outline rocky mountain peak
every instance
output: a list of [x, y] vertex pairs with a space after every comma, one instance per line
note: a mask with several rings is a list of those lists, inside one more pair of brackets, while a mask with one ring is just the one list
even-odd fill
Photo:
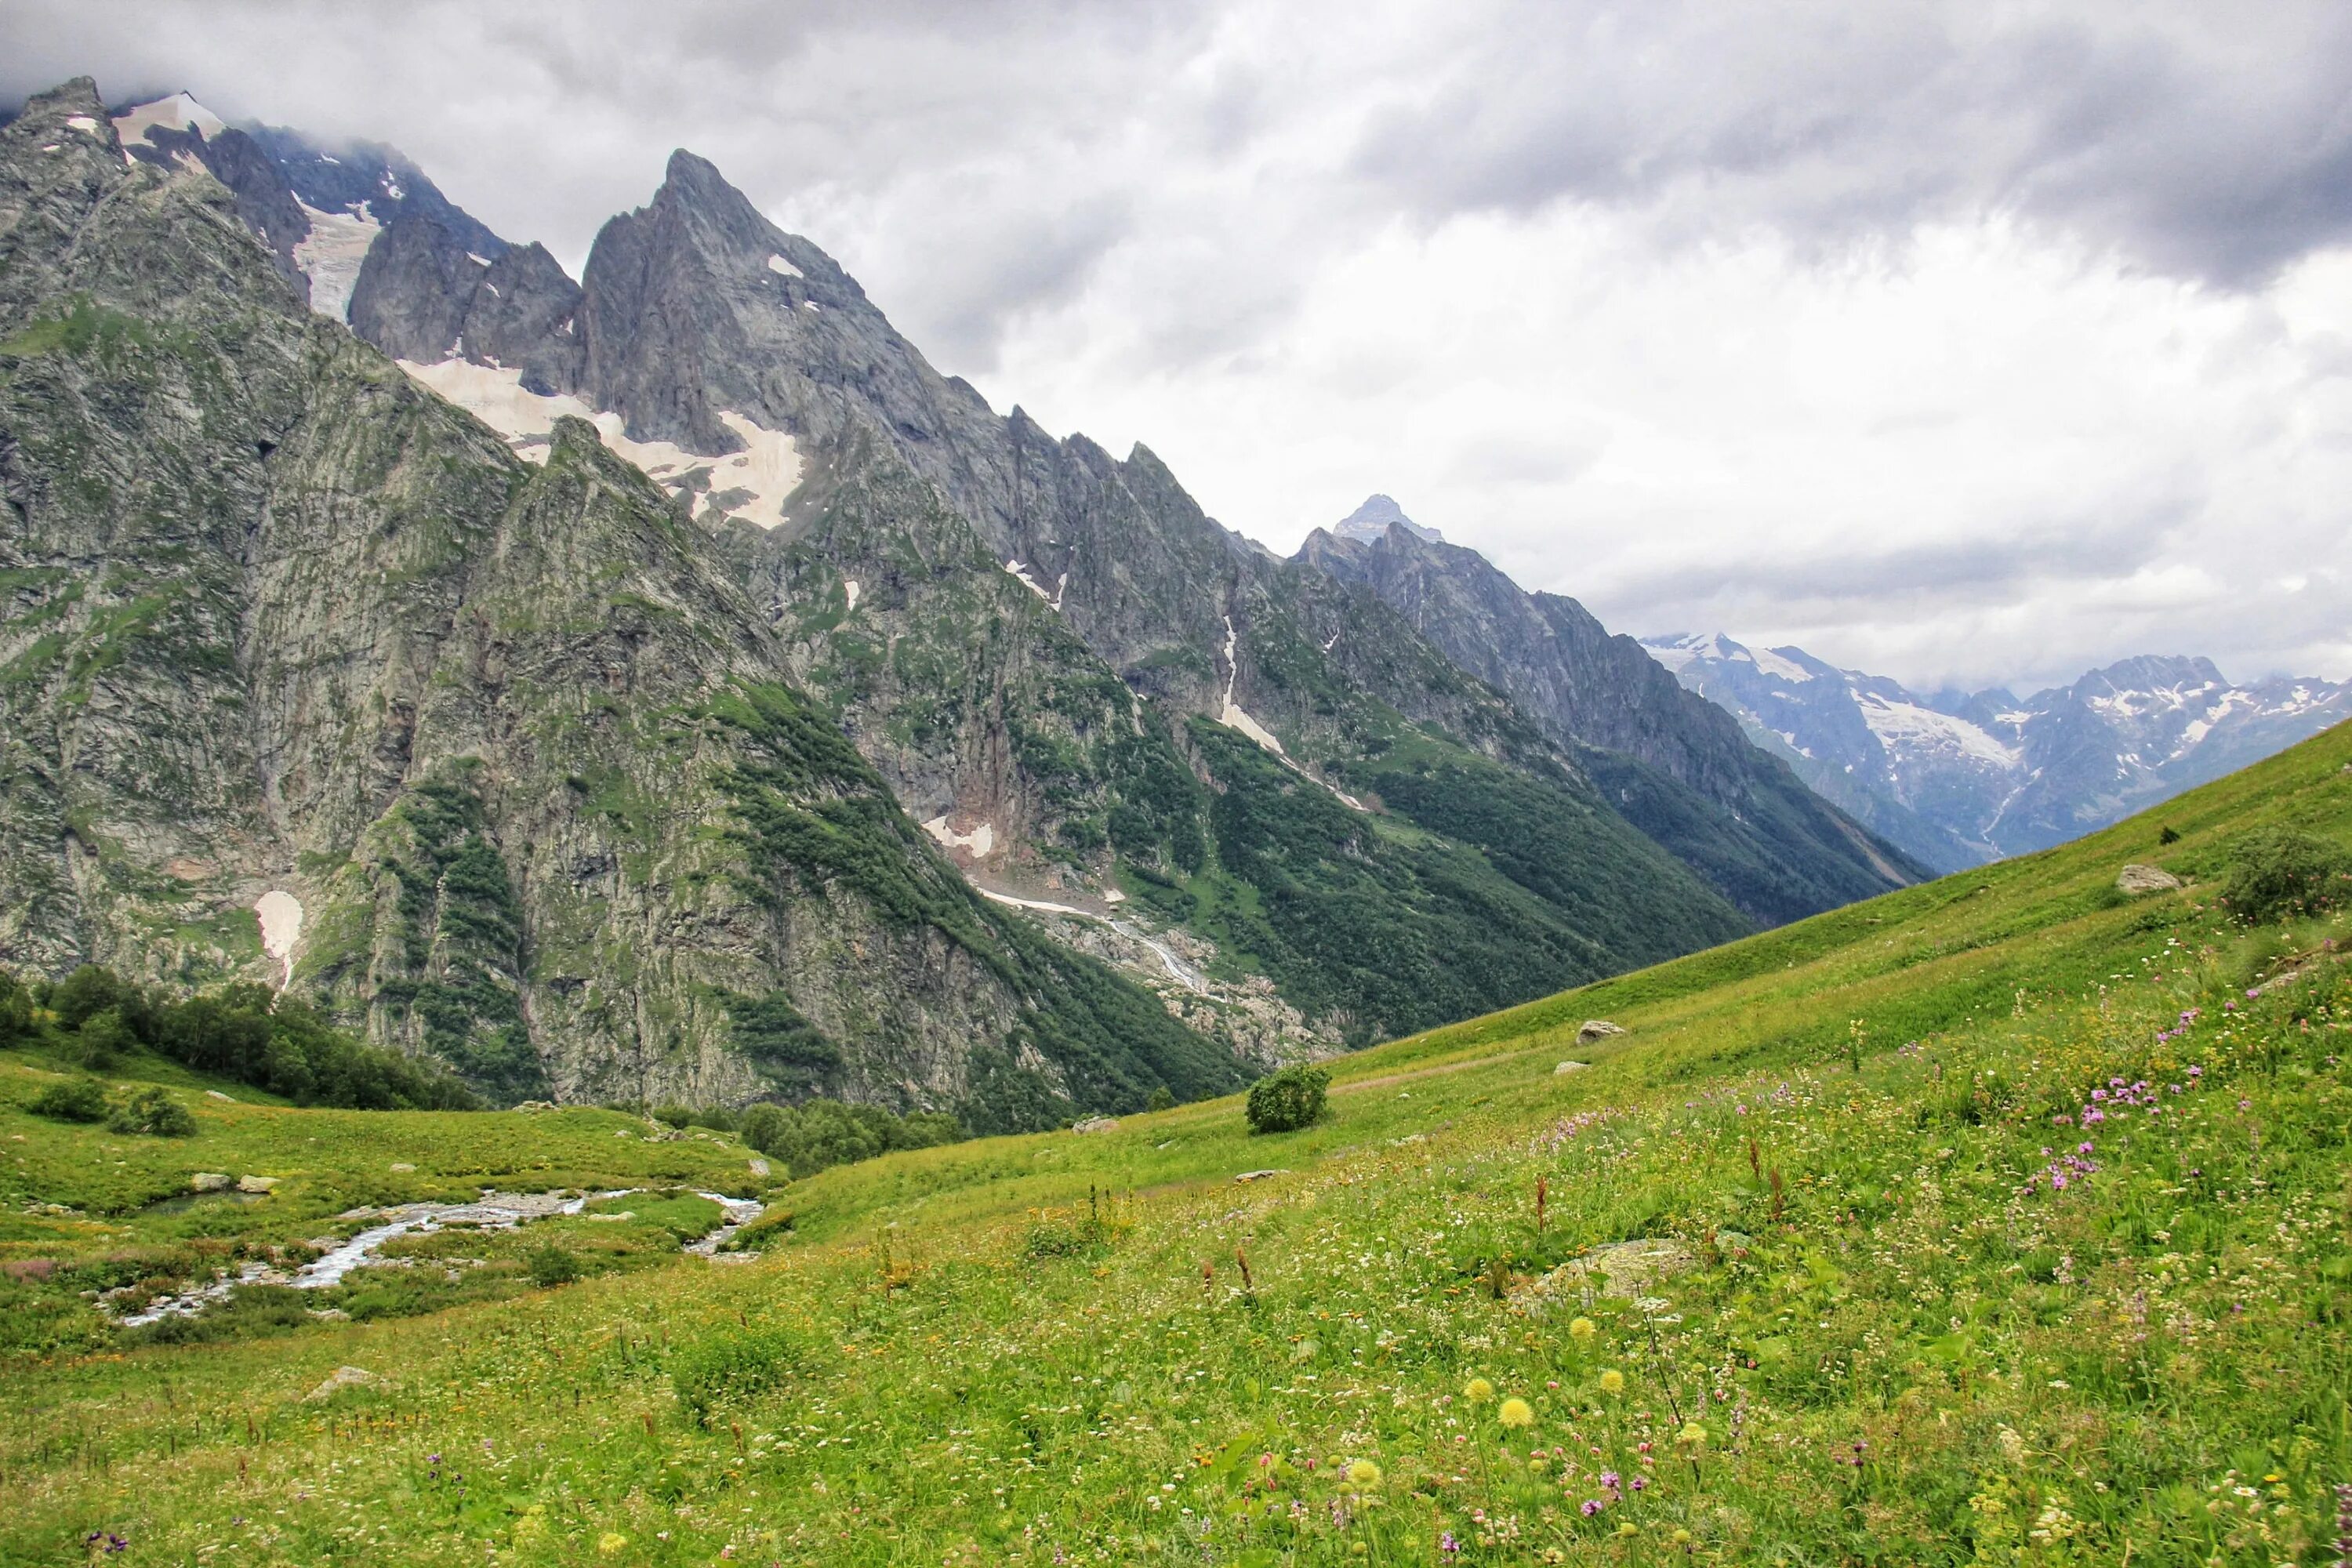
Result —
[[1330, 531], [1339, 537], [1368, 543], [1378, 543], [1386, 538], [1391, 527], [1401, 527], [1412, 537], [1429, 542], [1443, 542], [1441, 531], [1418, 524], [1409, 518], [1391, 496], [1376, 492]]

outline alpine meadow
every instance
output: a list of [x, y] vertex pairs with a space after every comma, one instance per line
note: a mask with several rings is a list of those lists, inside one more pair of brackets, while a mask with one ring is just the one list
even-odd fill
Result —
[[0, 47], [0, 1563], [247, 1568], [1465, 1564], [2348, 1568], [2352, 1529], [2352, 707], [2341, 204], [2352, 31], [2291, 3], [2237, 29], [2084, 0], [2029, 16], [1785, 14], [1767, 36], [1730, 11], [1485, 0], [1367, 15], [1200, 0], [1151, 8], [745, 6], [386, 7], [23, 5]]

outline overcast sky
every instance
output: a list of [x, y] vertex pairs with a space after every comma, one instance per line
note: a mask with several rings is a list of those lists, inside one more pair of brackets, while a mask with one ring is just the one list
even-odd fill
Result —
[[2352, 11], [2339, 5], [1675, 4], [961, 3], [153, 4], [16, 0], [0, 9], [0, 95], [89, 72], [114, 102], [184, 87], [219, 113], [398, 144], [457, 201], [509, 239], [542, 239], [575, 271], [603, 218], [647, 199], [673, 145], [703, 153], [773, 216], [837, 256], [933, 362], [1056, 429], [1157, 450], [1213, 515], [1285, 552], [1377, 489], [1534, 586], [1577, 595], [1619, 631], [1725, 630], [1912, 681], [2041, 685], [2136, 652], [2209, 653], [2231, 675], [2352, 675]]

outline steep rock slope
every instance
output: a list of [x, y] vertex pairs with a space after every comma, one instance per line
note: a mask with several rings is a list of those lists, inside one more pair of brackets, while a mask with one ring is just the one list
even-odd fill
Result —
[[2056, 845], [2255, 762], [2352, 716], [2352, 686], [2312, 679], [2231, 683], [2206, 658], [2138, 657], [2085, 674], [2080, 680], [2021, 700], [2006, 689], [1918, 695], [1888, 678], [1840, 669], [1796, 647], [1754, 650], [1718, 634], [1649, 639], [1650, 652], [1687, 687], [1726, 709], [1758, 743], [1781, 757], [1816, 789], [1932, 866], [1951, 870]]
[[[678, 153], [652, 202], [601, 231], [574, 299], [555, 284], [491, 293], [498, 269], [457, 267], [451, 242], [383, 241], [369, 258], [353, 316], [396, 353], [421, 353], [462, 321], [454, 353], [405, 363], [419, 378], [499, 421], [526, 450], [558, 411], [586, 413], [711, 532], [792, 647], [796, 673], [844, 712], [851, 735], [911, 810], [987, 890], [1205, 942], [1209, 978], [1234, 987], [1269, 977], [1316, 1037], [1375, 1039], [1741, 931], [1734, 910], [1616, 814], [1565, 754], [1494, 691], [1465, 675], [1377, 601], [1247, 543], [1207, 518], [1148, 450], [1119, 461], [1082, 437], [1056, 441], [1019, 411], [1001, 418], [964, 383], [938, 375], [824, 251], [772, 226], [705, 161]], [[535, 341], [491, 335], [520, 296], [548, 322]], [[1533, 846], [1509, 822], [1532, 808], [1550, 831]], [[1128, 956], [1155, 973], [1164, 956], [1138, 945]]]
[[1190, 1098], [1238, 1081], [1232, 1055], [1180, 1026], [1156, 1000], [977, 898], [899, 810], [883, 781], [792, 680], [789, 652], [681, 509], [577, 419], [554, 421], [536, 463], [308, 310], [201, 160], [129, 160], [89, 82], [37, 98], [0, 135], [0, 956], [52, 973], [89, 959], [182, 984], [230, 974], [286, 980], [383, 1039], [440, 1055], [493, 1093], [736, 1100], [820, 1090], [891, 1103], [955, 1106], [982, 1128], [1036, 1124], [1073, 1107], [1132, 1107], [1160, 1084]]
[[[1830, 806], [1774, 758], [1759, 752], [1719, 710], [1679, 688], [1633, 638], [1612, 636], [1576, 600], [1525, 591], [1475, 551], [1444, 542], [1377, 496], [1346, 523], [1310, 533], [1297, 559], [1377, 595], [1462, 668], [1500, 690], [1563, 742], [1580, 747], [1579, 759], [1625, 816], [1689, 864], [1747, 913], [1770, 924], [1919, 880], [1926, 868]], [[1367, 517], [1386, 519], [1379, 532], [1366, 538]]]

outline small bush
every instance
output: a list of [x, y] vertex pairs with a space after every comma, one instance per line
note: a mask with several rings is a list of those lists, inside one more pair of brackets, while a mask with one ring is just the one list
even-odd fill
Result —
[[2286, 828], [2264, 828], [2247, 835], [2232, 847], [2219, 891], [2235, 917], [2256, 925], [2321, 913], [2343, 901], [2352, 872], [2352, 856], [2328, 839]]
[[535, 1286], [548, 1288], [576, 1281], [582, 1273], [578, 1258], [567, 1249], [551, 1244], [537, 1248], [529, 1255], [527, 1262], [529, 1276]]
[[1324, 1116], [1330, 1075], [1322, 1068], [1306, 1066], [1286, 1067], [1257, 1081], [1249, 1091], [1246, 1105], [1247, 1119], [1253, 1132], [1267, 1133], [1295, 1131], [1309, 1126]]
[[135, 1093], [108, 1119], [107, 1125], [113, 1131], [161, 1137], [189, 1137], [198, 1130], [192, 1112], [159, 1088], [152, 1086]]
[[103, 1086], [93, 1079], [78, 1079], [54, 1084], [46, 1089], [26, 1106], [31, 1113], [52, 1120], [85, 1123], [96, 1122], [106, 1119], [108, 1107]]
[[770, 1324], [723, 1331], [688, 1345], [673, 1355], [670, 1367], [673, 1384], [679, 1399], [699, 1424], [707, 1425], [710, 1412], [723, 1402], [744, 1398], [775, 1386], [804, 1365], [805, 1351], [797, 1336]]
[[671, 1104], [656, 1107], [651, 1113], [653, 1119], [671, 1128], [682, 1130], [694, 1123], [696, 1112], [690, 1108], [682, 1105]]
[[1165, 1085], [1155, 1087], [1148, 1100], [1146, 1108], [1149, 1112], [1159, 1112], [1172, 1109], [1176, 1103], [1173, 1094]]

